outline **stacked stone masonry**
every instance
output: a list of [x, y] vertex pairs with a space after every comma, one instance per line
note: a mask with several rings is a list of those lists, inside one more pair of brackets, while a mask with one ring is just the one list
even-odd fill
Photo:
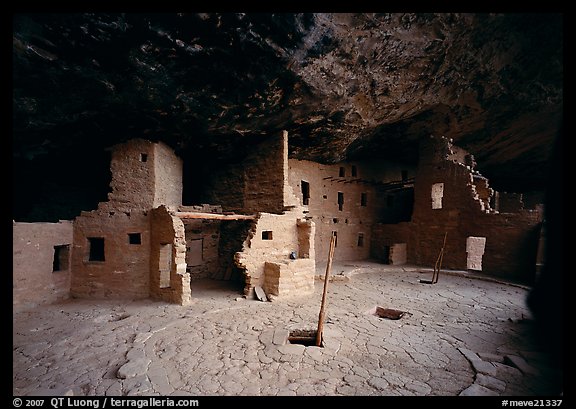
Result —
[[70, 292], [70, 256], [72, 251], [73, 235], [73, 224], [69, 221], [61, 221], [57, 223], [13, 223], [13, 311], [19, 311], [32, 308], [38, 305], [47, 304], [67, 299]]
[[[96, 210], [82, 213], [72, 222], [27, 224], [14, 222], [14, 308], [24, 308], [69, 297], [112, 298], [154, 298], [185, 305], [191, 302], [195, 278], [237, 279], [243, 281], [245, 294], [251, 297], [256, 286], [262, 287], [271, 298], [312, 293], [316, 267], [326, 263], [330, 238], [335, 232], [337, 241], [334, 258], [341, 261], [373, 258], [387, 264], [413, 264], [430, 267], [435, 264], [446, 236], [442, 267], [450, 269], [467, 269], [531, 282], [536, 269], [538, 248], [542, 249], [542, 207], [537, 192], [527, 195], [525, 204], [523, 195], [494, 191], [484, 177], [474, 170], [474, 157], [444, 138], [428, 138], [421, 141], [418, 167], [389, 162], [350, 162], [322, 164], [288, 158], [288, 134], [283, 132], [259, 144], [243, 162], [229, 166], [213, 176], [211, 195], [214, 205], [182, 206], [182, 160], [166, 145], [138, 139], [115, 146], [112, 150], [109, 200], [99, 204]], [[225, 215], [231, 212], [239, 213], [249, 220], [225, 220], [211, 215]], [[199, 212], [207, 215], [194, 218], [179, 218], [177, 212]]]
[[[419, 166], [416, 176], [414, 210], [411, 222], [398, 225], [381, 224], [374, 227], [372, 236], [379, 236], [372, 247], [372, 254], [377, 258], [386, 253], [385, 249], [396, 236], [407, 240], [407, 259], [409, 263], [425, 266], [434, 266], [440, 252], [445, 234], [447, 238], [443, 259], [443, 267], [450, 269], [466, 270], [468, 266], [467, 239], [471, 237], [485, 237], [485, 250], [481, 260], [482, 272], [497, 276], [530, 282], [534, 279], [538, 242], [542, 220], [542, 206], [532, 210], [523, 209], [518, 195], [513, 195], [516, 205], [505, 205], [506, 213], [490, 208], [487, 194], [491, 191], [486, 180], [478, 176], [470, 166], [450, 159], [451, 143], [444, 138], [431, 138], [421, 142]], [[443, 183], [442, 206], [434, 209], [432, 196], [433, 186]], [[511, 196], [500, 194], [500, 207], [502, 210], [502, 198]]]

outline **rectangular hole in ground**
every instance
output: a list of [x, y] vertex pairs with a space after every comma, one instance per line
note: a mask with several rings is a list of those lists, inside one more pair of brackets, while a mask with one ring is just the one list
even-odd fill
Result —
[[[291, 344], [297, 344], [307, 346], [316, 346], [316, 338], [317, 330], [293, 330], [289, 333], [288, 342]], [[320, 347], [324, 347], [324, 343], [322, 339]]]

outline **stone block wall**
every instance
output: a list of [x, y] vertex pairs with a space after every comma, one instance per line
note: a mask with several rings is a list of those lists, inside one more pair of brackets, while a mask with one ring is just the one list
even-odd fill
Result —
[[154, 144], [153, 152], [154, 174], [154, 197], [153, 208], [163, 205], [174, 207], [182, 204], [183, 176], [183, 165], [182, 161], [174, 152], [170, 147], [161, 142]]
[[[469, 237], [486, 237], [485, 252], [476, 264], [481, 266], [483, 273], [530, 282], [534, 277], [539, 231], [542, 219], [542, 208], [538, 207], [534, 210], [521, 210], [521, 195], [500, 195], [500, 207], [504, 196], [506, 202], [504, 208], [511, 213], [499, 213], [490, 207], [491, 193], [487, 180], [477, 175], [470, 166], [451, 159], [451, 144], [444, 138], [432, 138], [421, 142], [420, 161], [416, 176], [414, 193], [415, 197], [412, 222], [404, 224], [376, 224], [372, 230], [373, 238], [372, 255], [378, 259], [393, 242], [406, 242], [408, 263], [426, 266], [434, 266], [442, 246], [445, 233], [447, 237], [443, 260], [443, 268], [464, 270], [468, 268], [467, 241]], [[433, 209], [433, 185], [443, 184], [441, 206]], [[458, 156], [467, 157], [460, 150]]]
[[[298, 220], [304, 217], [301, 209], [296, 208], [279, 215], [267, 213], [262, 213], [255, 223], [254, 227], [246, 241], [241, 252], [235, 254], [236, 265], [244, 270], [245, 278], [245, 288], [244, 293], [248, 296], [252, 296], [254, 286], [264, 286], [266, 278], [265, 271], [265, 263], [289, 263], [293, 261], [290, 257], [291, 253], [308, 255], [307, 260], [312, 260], [312, 263], [302, 263], [296, 264], [302, 269], [301, 274], [313, 278], [315, 273], [314, 262], [314, 253], [299, 251], [300, 247], [313, 248], [313, 243], [304, 246], [304, 235], [312, 239], [314, 235], [314, 227], [311, 221], [308, 229], [302, 229], [302, 220], [299, 227]], [[294, 291], [304, 293], [310, 289], [306, 286], [289, 288]], [[290, 272], [290, 268], [277, 270], [280, 274], [283, 271]], [[288, 295], [280, 291], [277, 295]]]
[[146, 140], [136, 139], [123, 144], [115, 145], [112, 150], [110, 169], [112, 174], [112, 177], [110, 185], [111, 191], [108, 195], [108, 201], [116, 203], [116, 207], [120, 210], [124, 208], [133, 209], [150, 209], [154, 207], [155, 187], [154, 175], [155, 167], [153, 159], [154, 155], [154, 143]]
[[241, 163], [230, 166], [213, 175], [212, 179], [209, 183], [209, 191], [207, 195], [208, 202], [221, 204], [224, 210], [238, 213], [251, 214], [262, 212], [281, 214], [285, 207], [284, 199], [290, 195], [285, 192], [285, 179], [284, 172], [288, 155], [287, 138], [289, 138], [286, 131], [272, 136], [255, 147], [252, 153]]
[[535, 280], [539, 241], [543, 215], [540, 209], [534, 210], [524, 210], [511, 214], [506, 213], [482, 215], [476, 220], [474, 235], [480, 235], [486, 238], [485, 252], [482, 261], [482, 271], [500, 277], [509, 278], [530, 284]]
[[[334, 260], [360, 260], [369, 258], [372, 239], [372, 226], [384, 215], [395, 211], [390, 208], [401, 203], [393, 204], [387, 197], [393, 193], [382, 192], [381, 187], [383, 183], [414, 177], [414, 171], [412, 167], [391, 163], [379, 164], [350, 162], [327, 165], [313, 162], [289, 159], [289, 182], [291, 189], [299, 199], [299, 204], [305, 207], [316, 226], [315, 246], [317, 262], [327, 262], [331, 234], [335, 231], [337, 235], [337, 243], [334, 254]], [[307, 201], [303, 195], [308, 194]], [[303, 183], [308, 185], [303, 188]]]
[[[80, 298], [145, 298], [149, 296], [150, 258], [150, 224], [148, 212], [143, 210], [119, 211], [106, 206], [102, 206], [97, 210], [90, 212], [83, 212], [74, 220], [74, 246], [72, 254], [72, 268], [71, 291], [72, 296]], [[89, 239], [103, 239], [103, 249], [98, 249], [95, 242]]]
[[498, 206], [497, 210], [501, 213], [514, 213], [524, 209], [523, 197], [524, 196], [520, 193], [498, 192]]
[[288, 260], [277, 262], [265, 262], [264, 267], [264, 279], [263, 288], [269, 299], [279, 296], [308, 295], [314, 293], [314, 276], [315, 266], [314, 259], [298, 259], [294, 260]]
[[171, 215], [165, 205], [152, 210], [150, 218], [151, 234], [149, 254], [150, 268], [150, 297], [182, 305], [188, 305], [191, 301], [190, 274], [186, 270], [186, 245], [185, 228], [181, 219]]
[[187, 272], [189, 272], [191, 280], [213, 276], [219, 271], [219, 252], [220, 230], [221, 221], [217, 220], [187, 219], [183, 219], [185, 229], [186, 245], [186, 256]]
[[[390, 250], [396, 245], [400, 243], [404, 243], [405, 263], [408, 258], [408, 248], [407, 243], [411, 242], [412, 227], [411, 223], [403, 222], [405, 223], [391, 224], [374, 224], [372, 231], [372, 235], [373, 239], [371, 243], [370, 253], [371, 257], [386, 264], [390, 264]], [[396, 260], [396, 264], [401, 264], [401, 260]]]
[[[73, 225], [71, 221], [61, 221], [57, 223], [13, 223], [13, 311], [17, 312], [32, 308], [39, 305], [48, 304], [69, 298], [70, 292], [70, 256], [72, 251], [73, 235]], [[58, 258], [55, 264], [54, 257]]]
[[133, 139], [123, 144], [115, 145], [112, 150], [111, 165], [112, 180], [110, 185], [111, 191], [108, 196], [109, 201], [119, 210], [130, 209], [150, 209], [161, 205], [176, 206], [181, 205], [182, 195], [182, 162], [169, 147], [162, 143], [154, 143], [150, 141], [139, 139]]
[[394, 265], [401, 265], [406, 264], [407, 260], [407, 243], [396, 243], [390, 246], [389, 257], [389, 264]]

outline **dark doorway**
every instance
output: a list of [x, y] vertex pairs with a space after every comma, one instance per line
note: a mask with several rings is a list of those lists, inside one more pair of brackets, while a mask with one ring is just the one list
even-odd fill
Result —
[[310, 183], [303, 180], [301, 182], [301, 188], [303, 200], [303, 205], [309, 205], [310, 193]]

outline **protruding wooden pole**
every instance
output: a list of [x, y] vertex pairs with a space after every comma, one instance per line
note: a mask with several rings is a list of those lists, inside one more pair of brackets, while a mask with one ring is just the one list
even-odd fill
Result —
[[330, 244], [328, 259], [325, 275], [324, 282], [323, 293], [317, 331], [316, 338], [316, 346], [321, 346], [322, 340], [322, 335], [325, 316], [325, 307], [326, 303], [327, 289], [332, 262], [335, 246], [336, 236], [332, 233]]

